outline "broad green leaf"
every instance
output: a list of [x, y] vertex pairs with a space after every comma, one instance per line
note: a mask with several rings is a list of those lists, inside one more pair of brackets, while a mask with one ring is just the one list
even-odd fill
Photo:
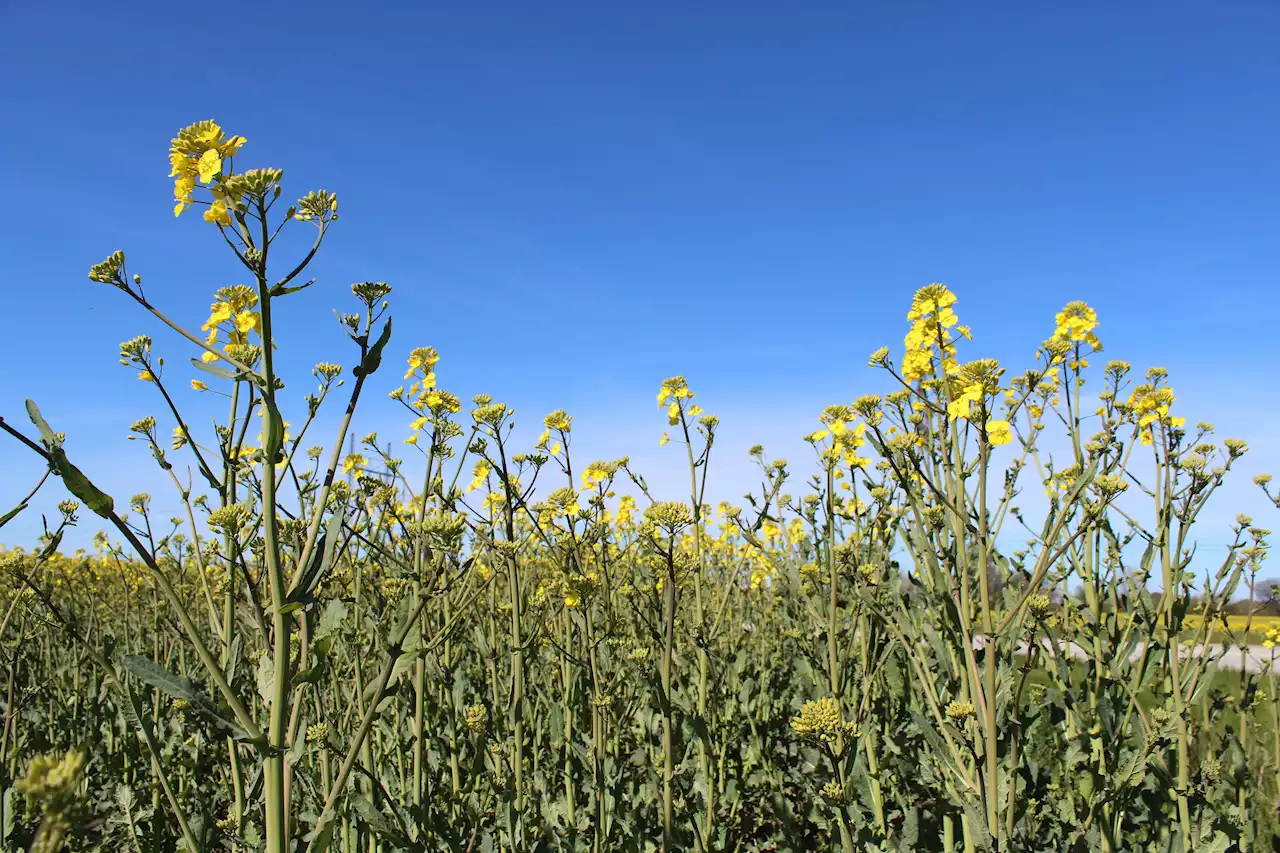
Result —
[[171, 697], [194, 703], [206, 700], [190, 680], [157, 664], [147, 657], [139, 655], [124, 655], [121, 660], [125, 669], [140, 680], [160, 690]]
[[377, 370], [381, 362], [383, 350], [390, 338], [392, 327], [392, 318], [388, 317], [381, 334], [365, 356], [361, 364], [353, 369], [353, 376], [360, 377], [370, 375]]
[[348, 605], [339, 599], [332, 599], [326, 605], [320, 616], [314, 635], [317, 642], [328, 638], [339, 630], [349, 611]]
[[70, 463], [61, 447], [57, 447], [51, 452], [55, 462], [55, 472], [61, 476], [68, 490], [88, 508], [103, 518], [111, 518], [114, 506], [113, 498], [97, 488], [80, 470]]

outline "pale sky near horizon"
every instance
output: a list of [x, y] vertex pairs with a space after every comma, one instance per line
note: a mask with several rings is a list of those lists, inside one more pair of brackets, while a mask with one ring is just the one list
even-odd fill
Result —
[[[185, 390], [193, 350], [85, 272], [114, 249], [124, 249], [157, 304], [198, 329], [215, 288], [244, 278], [198, 214], [172, 218], [166, 147], [177, 128], [208, 117], [248, 139], [237, 165], [284, 167], [288, 194], [323, 187], [339, 194], [343, 213], [313, 270], [318, 285], [288, 301], [281, 322], [281, 367], [299, 410], [315, 361], [352, 362], [330, 309], [349, 306], [348, 283], [372, 278], [391, 282], [395, 335], [354, 428], [398, 443], [408, 420], [386, 397], [413, 346], [438, 347], [440, 384], [466, 399], [481, 391], [513, 404], [531, 441], [545, 412], [563, 407], [574, 415], [577, 464], [629, 454], [664, 497], [685, 497], [682, 448], [656, 445], [666, 423], [653, 398], [663, 377], [682, 373], [722, 424], [712, 498], [736, 500], [757, 481], [745, 451], [756, 442], [794, 461], [797, 492], [811, 457], [802, 440], [824, 405], [892, 388], [865, 360], [881, 344], [899, 353], [912, 291], [934, 280], [948, 283], [975, 338], [963, 357], [997, 356], [1014, 374], [1026, 368], [1064, 302], [1081, 298], [1098, 309], [1106, 357], [1168, 367], [1181, 414], [1248, 441], [1253, 449], [1206, 517], [1206, 554], [1218, 546], [1237, 511], [1276, 524], [1250, 476], [1280, 467], [1273, 385], [1276, 240], [1280, 6], [1273, 2], [886, 4], [648, 3], [340, 4], [324, 0], [302, 6], [262, 3], [248, 16], [155, 4], [0, 4], [0, 66], [6, 70], [0, 128], [0, 246], [12, 319], [1, 344], [0, 415], [26, 429], [23, 398], [35, 397], [80, 466], [123, 504], [136, 491], [152, 492], [161, 518], [173, 513], [172, 491], [141, 445], [125, 440], [130, 423], [163, 407], [116, 359], [118, 342], [146, 332], [168, 358], [167, 382]], [[9, 439], [0, 444], [5, 512], [39, 476], [37, 461]], [[53, 483], [26, 513], [0, 531], [0, 542], [28, 545], [64, 491]], [[182, 404], [204, 414], [212, 401], [183, 391]], [[83, 544], [100, 525], [90, 515], [72, 543]]]

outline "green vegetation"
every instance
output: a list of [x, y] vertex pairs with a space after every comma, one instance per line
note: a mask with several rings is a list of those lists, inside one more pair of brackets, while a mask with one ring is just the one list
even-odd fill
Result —
[[[719, 427], [682, 376], [661, 382], [654, 436], [688, 472], [687, 492], [656, 495], [629, 460], [575, 460], [571, 415], [553, 410], [526, 436], [509, 407], [482, 393], [467, 404], [438, 385], [438, 352], [411, 348], [401, 386], [380, 385], [407, 409], [406, 459], [392, 458], [373, 433], [344, 453], [354, 411], [395, 353], [387, 283], [357, 282], [337, 319], [350, 344], [349, 366], [321, 361], [308, 378], [278, 375], [272, 317], [321, 291], [297, 282], [338, 221], [338, 197], [322, 190], [283, 204], [281, 170], [235, 170], [243, 140], [206, 121], [182, 130], [170, 146], [177, 215], [195, 207], [253, 284], [221, 287], [198, 333], [160, 311], [118, 251], [90, 270], [95, 286], [112, 287], [192, 353], [190, 391], [171, 382], [159, 344], [144, 334], [121, 344], [121, 363], [155, 388], [158, 414], [139, 418], [130, 433], [172, 480], [182, 514], [159, 519], [145, 493], [120, 502], [74, 462], [88, 437], [62, 435], [29, 403], [30, 427], [0, 420], [0, 428], [49, 469], [6, 521], [56, 481], [71, 493], [41, 543], [0, 557], [5, 728], [0, 736], [0, 839], [8, 848], [380, 853], [399, 851], [1080, 851], [1270, 850], [1275, 839], [1280, 700], [1271, 674], [1217, 671], [1181, 654], [1184, 642], [1280, 638], [1274, 619], [1227, 613], [1232, 598], [1255, 591], [1269, 532], [1240, 516], [1220, 564], [1193, 562], [1197, 517], [1248, 447], [1203, 423], [1187, 427], [1162, 368], [1138, 378], [1123, 360], [1096, 367], [1098, 316], [1083, 302], [1066, 303], [1028, 370], [1013, 376], [993, 359], [960, 360], [972, 334], [956, 317], [957, 296], [936, 283], [914, 294], [902, 358], [873, 352], [886, 387], [821, 411], [803, 466], [752, 450], [762, 487], [741, 506], [708, 504], [708, 467]], [[207, 431], [183, 412], [186, 394], [223, 394], [227, 416]], [[104, 525], [92, 552], [61, 553], [64, 534], [91, 513]], [[316, 229], [311, 250], [287, 259], [276, 235], [302, 226]], [[342, 416], [327, 446], [313, 442], [318, 412], [336, 405]], [[1028, 492], [1046, 507], [1038, 518], [1023, 507]], [[1065, 642], [1082, 657], [1046, 654]]]

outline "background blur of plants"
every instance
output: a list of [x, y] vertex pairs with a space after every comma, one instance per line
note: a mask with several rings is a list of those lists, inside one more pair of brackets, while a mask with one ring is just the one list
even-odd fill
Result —
[[[574, 459], [572, 416], [552, 411], [532, 447], [515, 438], [516, 412], [486, 394], [465, 402], [439, 385], [435, 349], [410, 348], [403, 379], [376, 382], [407, 410], [402, 459], [371, 433], [349, 451], [351, 416], [393, 346], [388, 284], [356, 283], [336, 314], [352, 344], [345, 364], [320, 362], [309, 377], [275, 375], [272, 314], [322, 292], [301, 277], [338, 219], [338, 197], [321, 190], [284, 203], [280, 169], [234, 169], [243, 140], [206, 121], [182, 130], [170, 145], [176, 216], [191, 210], [243, 265], [251, 284], [222, 287], [198, 331], [162, 313], [119, 251], [91, 269], [90, 279], [135, 302], [166, 342], [140, 335], [121, 344], [121, 363], [156, 388], [156, 410], [131, 428], [173, 482], [185, 512], [158, 519], [145, 493], [122, 500], [72, 461], [88, 437], [60, 435], [28, 401], [29, 427], [11, 418], [0, 429], [48, 462], [48, 475], [16, 493], [11, 519], [56, 478], [70, 492], [41, 542], [0, 555], [1, 838], [5, 849], [452, 851], [959, 851], [998, 850], [1213, 851], [1271, 849], [1276, 837], [1280, 707], [1272, 671], [1215, 669], [1192, 651], [1204, 643], [1271, 648], [1280, 633], [1262, 574], [1269, 532], [1240, 516], [1221, 561], [1197, 557], [1196, 518], [1247, 446], [1182, 419], [1166, 372], [1102, 360], [1096, 313], [1079, 301], [1065, 305], [1021, 373], [979, 357], [947, 287], [929, 284], [913, 297], [903, 351], [872, 353], [884, 387], [827, 408], [815, 419], [811, 459], [792, 463], [753, 449], [761, 486], [738, 507], [705, 501], [718, 424], [682, 376], [660, 383], [654, 436], [689, 473], [685, 493], [655, 495], [629, 461]], [[223, 395], [227, 417], [209, 428], [183, 418], [187, 393]], [[64, 532], [94, 513], [105, 525], [91, 553], [59, 551]], [[279, 257], [278, 234], [312, 226], [315, 244], [300, 257]], [[160, 353], [186, 349], [192, 374], [179, 384]], [[318, 411], [340, 408], [337, 434], [314, 436]]]

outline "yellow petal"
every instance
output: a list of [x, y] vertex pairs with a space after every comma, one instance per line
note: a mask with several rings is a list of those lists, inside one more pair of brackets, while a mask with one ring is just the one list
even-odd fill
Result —
[[222, 159], [217, 149], [209, 148], [201, 157], [198, 163], [198, 175], [201, 183], [209, 183], [222, 169]]

